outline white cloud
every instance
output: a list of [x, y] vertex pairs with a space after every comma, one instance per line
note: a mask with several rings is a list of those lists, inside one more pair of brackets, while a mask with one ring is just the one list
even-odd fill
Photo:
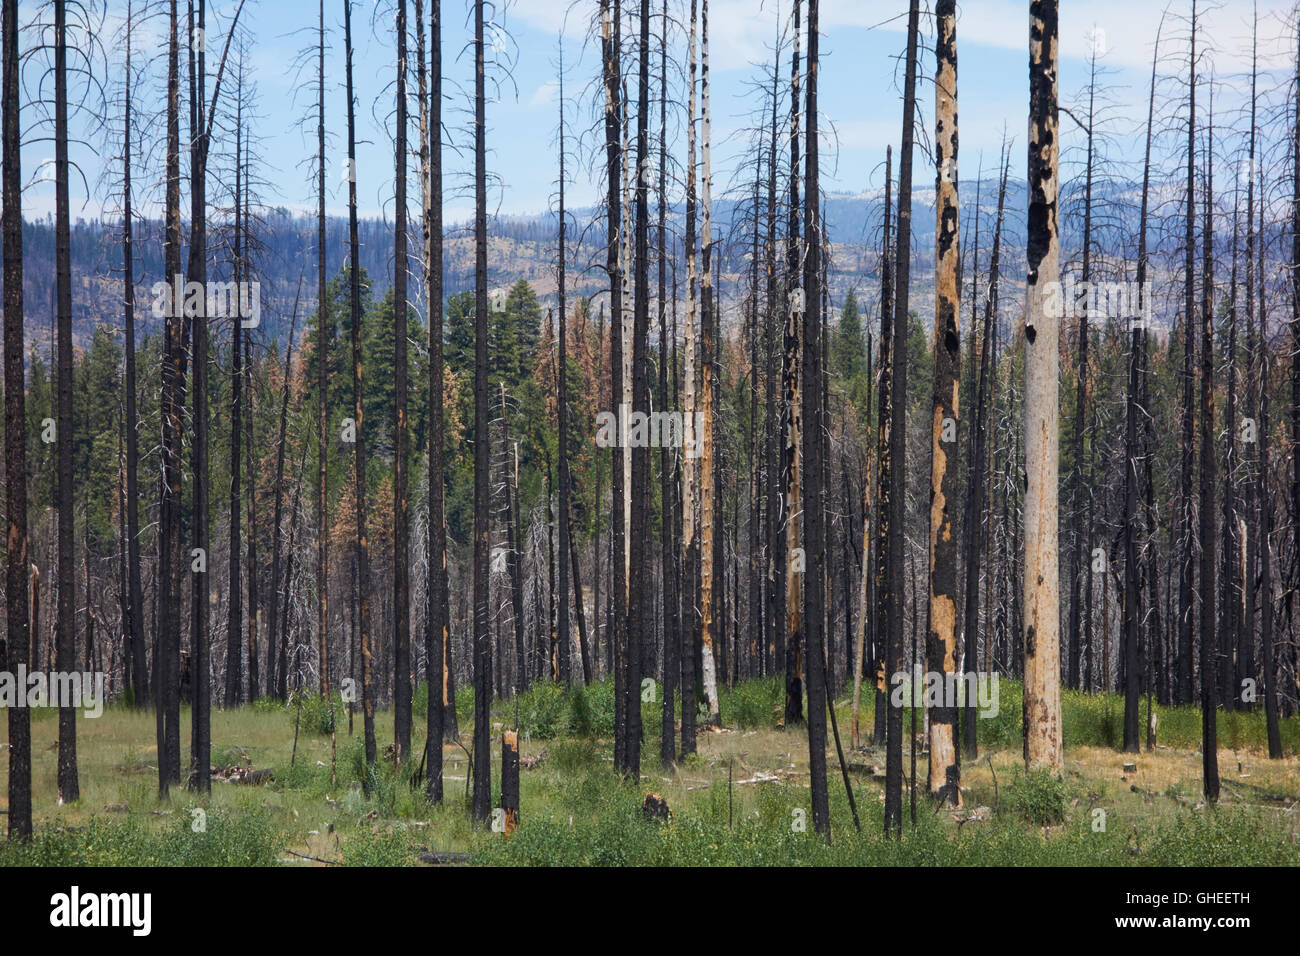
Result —
[[534, 107], [552, 104], [556, 101], [558, 90], [558, 83], [553, 80], [540, 84], [529, 99], [529, 105]]

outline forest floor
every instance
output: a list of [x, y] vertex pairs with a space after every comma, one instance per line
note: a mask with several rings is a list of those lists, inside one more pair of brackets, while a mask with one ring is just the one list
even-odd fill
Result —
[[[274, 779], [257, 786], [215, 781], [206, 800], [177, 787], [169, 800], [158, 800], [154, 715], [112, 705], [98, 718], [77, 720], [81, 799], [60, 807], [56, 792], [57, 722], [52, 711], [32, 712], [35, 841], [27, 848], [0, 842], [0, 864], [415, 864], [421, 853], [446, 854], [439, 861], [520, 864], [1118, 864], [1300, 864], [1300, 715], [1283, 721], [1284, 759], [1268, 760], [1261, 713], [1221, 713], [1218, 761], [1223, 790], [1217, 807], [1203, 804], [1198, 712], [1193, 708], [1157, 708], [1161, 737], [1155, 749], [1126, 755], [1118, 748], [1122, 698], [1065, 692], [1065, 777], [1024, 773], [1019, 740], [1019, 687], [1004, 680], [999, 716], [980, 722], [980, 757], [962, 765], [962, 808], [936, 808], [926, 793], [927, 753], [917, 753], [916, 824], [911, 819], [910, 746], [904, 744], [904, 839], [883, 839], [884, 749], [850, 744], [849, 693], [836, 698], [837, 718], [861, 834], [857, 833], [832, 735], [827, 739], [832, 839], [830, 847], [813, 832], [806, 732], [779, 726], [781, 690], [775, 681], [759, 679], [723, 693], [724, 729], [700, 731], [697, 751], [666, 773], [659, 764], [659, 705], [647, 704], [639, 785], [618, 778], [612, 764], [612, 690], [604, 683], [569, 694], [545, 684], [514, 700], [495, 702], [493, 714], [493, 798], [499, 793], [501, 731], [519, 720], [522, 764], [521, 828], [508, 841], [488, 825], [475, 831], [468, 816], [468, 752], [455, 742], [444, 746], [445, 803], [433, 809], [389, 755], [370, 771], [370, 795], [363, 793], [362, 717], [337, 710], [334, 741], [330, 740], [328, 704], [309, 695], [301, 711], [272, 702], [212, 712], [212, 764], [273, 770]], [[667, 824], [643, 818], [641, 801], [651, 791], [666, 799], [673, 815]], [[381, 754], [393, 739], [392, 713], [379, 711], [375, 728]], [[469, 694], [458, 694], [462, 742], [471, 744]], [[865, 742], [873, 725], [868, 698], [860, 721]], [[7, 759], [0, 759], [0, 798], [7, 792]], [[6, 713], [0, 710], [0, 741], [7, 740]], [[416, 719], [416, 746], [422, 746], [424, 721]], [[911, 710], [904, 710], [904, 733], [910, 734]], [[414, 713], [424, 713], [422, 687]]]

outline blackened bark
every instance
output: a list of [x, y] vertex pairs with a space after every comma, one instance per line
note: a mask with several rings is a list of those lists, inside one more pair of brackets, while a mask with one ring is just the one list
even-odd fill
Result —
[[[4, 0], [0, 10], [0, 56], [2, 60], [0, 136], [4, 142], [1, 161], [3, 202], [0, 225], [3, 236], [3, 289], [6, 528], [6, 640], [4, 668], [15, 672], [28, 664], [30, 635], [28, 575], [27, 476], [23, 309], [23, 257], [21, 195], [22, 186], [18, 24], [18, 0]], [[32, 834], [30, 710], [20, 707], [8, 710], [8, 750], [7, 831], [9, 840], [29, 840]]]
[[[275, 654], [276, 683], [274, 690], [275, 696], [282, 701], [287, 700], [288, 639], [289, 625], [287, 615], [282, 617], [279, 611], [280, 602], [276, 598], [276, 589], [280, 588], [281, 559], [282, 555], [281, 538], [285, 456], [294, 336], [296, 329], [298, 298], [296, 294], [285, 357], [284, 374], [277, 445], [275, 492], [272, 530], [272, 597], [270, 609], [268, 654]], [[291, 521], [296, 515], [296, 510], [291, 510]], [[286, 584], [285, 593], [287, 599], [288, 589]]]
[[[933, 376], [929, 536], [929, 603], [926, 656], [929, 673], [946, 675], [957, 673], [957, 643], [958, 541], [953, 522], [960, 510], [959, 472], [956, 461], [949, 463], [949, 446], [956, 456], [955, 426], [959, 416], [960, 343], [959, 222], [957, 187], [958, 151], [956, 21], [956, 0], [938, 0], [936, 7], [935, 143], [936, 179], [936, 309]], [[935, 800], [960, 806], [960, 755], [956, 746], [957, 701], [945, 699], [930, 708], [929, 731], [930, 760], [929, 791]], [[945, 439], [945, 430], [954, 429], [951, 443]]]
[[[349, 289], [352, 365], [354, 446], [354, 506], [359, 644], [360, 648], [366, 768], [377, 760], [374, 720], [375, 699], [370, 624], [370, 574], [366, 514], [367, 492], [367, 450], [363, 417], [359, 234], [357, 215], [355, 108], [353, 76], [351, 20], [352, 0], [344, 0], [348, 149], [349, 235]], [[369, 788], [369, 772], [365, 784]]]
[[[881, 605], [886, 608], [886, 679], [901, 670], [903, 661], [903, 539], [906, 469], [905, 452], [907, 380], [906, 349], [910, 271], [910, 247], [917, 49], [919, 37], [919, 0], [912, 0], [909, 10], [900, 165], [898, 212], [895, 252], [895, 291], [892, 337], [892, 369], [889, 436], [890, 480], [888, 495], [881, 500], [889, 506], [889, 528], [895, 529], [886, 542], [888, 558], [880, 596]], [[884, 828], [887, 835], [893, 827], [901, 838], [902, 818], [902, 709], [889, 703], [886, 731], [886, 774]]]
[[[227, 708], [238, 705], [241, 680], [241, 641], [243, 610], [243, 592], [241, 572], [241, 490], [243, 424], [242, 420], [244, 368], [244, 350], [241, 346], [242, 333], [238, 323], [232, 323], [230, 479], [229, 528], [229, 586], [224, 704]], [[235, 195], [232, 272], [236, 283], [246, 278], [243, 268], [243, 165], [237, 161], [235, 171]], [[242, 151], [242, 102], [237, 105], [236, 156], [240, 156]]]
[[[184, 398], [183, 311], [174, 297], [165, 321], [161, 413], [161, 443], [162, 463], [157, 584], [159, 610], [156, 619], [155, 681], [158, 700], [156, 725], [160, 798], [168, 797], [171, 784], [179, 780], [180, 599], [178, 570], [183, 558], [181, 551], [181, 423]], [[176, 0], [169, 0], [166, 126], [164, 260], [165, 275], [174, 282], [180, 273], [179, 48], [178, 43], [178, 14]]]
[[691, 0], [689, 41], [688, 150], [685, 205], [685, 237], [687, 280], [687, 311], [684, 350], [684, 435], [692, 455], [684, 456], [682, 467], [682, 584], [680, 600], [683, 620], [679, 650], [681, 673], [681, 752], [683, 757], [696, 751], [696, 681], [695, 650], [698, 644], [698, 609], [697, 598], [700, 558], [695, 511], [697, 502], [698, 470], [694, 456], [699, 439], [694, 430], [697, 396], [696, 329], [696, 54], [697, 1]]
[[1124, 482], [1125, 518], [1123, 530], [1125, 558], [1124, 640], [1125, 678], [1124, 746], [1125, 752], [1136, 753], [1139, 749], [1139, 622], [1142, 618], [1138, 535], [1138, 462], [1145, 458], [1145, 449], [1139, 446], [1137, 416], [1146, 378], [1146, 298], [1141, 291], [1145, 288], [1148, 268], [1147, 225], [1151, 175], [1151, 149], [1153, 130], [1155, 86], [1159, 46], [1159, 32], [1153, 53], [1152, 70], [1143, 172], [1143, 182], [1139, 226], [1138, 257], [1136, 279], [1144, 311], [1131, 321], [1130, 363], [1125, 418], [1125, 446], [1127, 455]]
[[474, 741], [472, 816], [476, 823], [486, 822], [490, 814], [490, 708], [492, 693], [492, 651], [489, 624], [488, 565], [489, 449], [488, 386], [487, 259], [486, 197], [484, 31], [484, 1], [474, 0], [475, 96], [474, 144], [475, 158], [475, 349], [474, 405], [475, 411], [473, 551], [473, 618]]
[[[974, 423], [974, 446], [965, 503], [966, 559], [964, 641], [964, 670], [968, 676], [978, 677], [976, 634], [979, 626], [979, 582], [985, 535], [981, 510], [982, 486], [987, 465], [987, 433], [992, 410], [990, 406], [990, 365], [994, 358], [991, 351], [993, 328], [996, 318], [1000, 277], [1000, 256], [1008, 164], [1004, 151], [995, 227], [989, 266], [988, 287], [983, 324]], [[963, 713], [963, 755], [969, 759], [978, 757], [977, 710], [969, 692], [972, 683], [968, 683], [966, 706]], [[991, 533], [992, 515], [990, 511], [988, 518]], [[986, 642], [993, 636], [986, 632]]]
[[[676, 764], [676, 729], [674, 712], [678, 678], [678, 612], [676, 546], [674, 531], [674, 472], [676, 452], [665, 444], [660, 454], [661, 550], [660, 561], [663, 586], [663, 651], [661, 733], [661, 764], [666, 771]], [[662, 409], [673, 408], [668, 391], [668, 370], [669, 366], [666, 287], [667, 246], [666, 241], [666, 163], [667, 59], [669, 17], [668, 2], [664, 0], [662, 32], [660, 36], [660, 93], [657, 226], [658, 252], [659, 404]], [[579, 586], [577, 605], [581, 616], [581, 590]], [[578, 564], [574, 561], [575, 584]]]
[[[72, 459], [74, 437], [70, 227], [68, 187], [67, 71], [66, 0], [54, 0], [54, 24], [56, 215], [57, 406], [56, 452], [57, 456], [57, 626], [55, 669], [66, 674], [76, 671], [76, 598], [73, 531], [74, 485]], [[76, 710], [68, 705], [59, 707], [57, 786], [60, 804], [76, 801], [79, 797], [76, 749]]]
[[1215, 612], [1217, 560], [1217, 532], [1214, 503], [1217, 460], [1214, 449], [1215, 436], [1213, 273], [1213, 111], [1211, 90], [1210, 120], [1207, 127], [1206, 180], [1204, 200], [1203, 289], [1201, 341], [1200, 438], [1201, 465], [1200, 510], [1200, 628], [1201, 698], [1203, 733], [1203, 793], [1208, 802], [1218, 801], [1219, 781], [1217, 761], [1217, 724], [1218, 690], [1216, 678], [1217, 645]]
[[411, 748], [410, 615], [408, 477], [409, 440], [407, 410], [408, 368], [407, 349], [408, 275], [407, 250], [407, 16], [405, 0], [398, 0], [396, 12], [397, 65], [395, 159], [394, 293], [394, 383], [395, 393], [394, 530], [394, 570], [393, 593], [394, 635], [393, 645], [395, 742], [399, 766], [406, 759]]
[[894, 308], [892, 210], [892, 146], [887, 146], [884, 216], [880, 262], [881, 278], [877, 439], [876, 548], [874, 554], [874, 611], [871, 642], [872, 678], [874, 689], [873, 742], [878, 747], [886, 741], [887, 690], [886, 656], [889, 609], [885, 601], [889, 593], [886, 581], [889, 556], [889, 530], [892, 511], [889, 504], [892, 485], [890, 432], [892, 421], [892, 389]]
[[566, 170], [563, 79], [563, 56], [561, 47], [559, 75], [559, 218], [557, 263], [558, 293], [558, 349], [556, 366], [558, 462], [557, 466], [559, 545], [559, 587], [557, 668], [559, 681], [567, 686], [571, 684], [569, 600], [570, 548], [570, 479], [568, 459], [567, 351], [566, 240], [565, 178]]
[[123, 245], [125, 444], [125, 508], [128, 602], [128, 632], [132, 661], [132, 685], [135, 707], [142, 708], [148, 703], [149, 685], [143, 626], [143, 593], [139, 539], [138, 438], [139, 418], [137, 408], [133, 229], [132, 158], [132, 5], [128, 0], [124, 86], [123, 151]]
[[1197, 58], [1196, 54], [1197, 2], [1193, 0], [1190, 44], [1188, 89], [1189, 93], [1184, 251], [1183, 386], [1180, 455], [1180, 500], [1177, 529], [1180, 553], [1178, 611], [1179, 633], [1179, 703], [1190, 704], [1194, 698], [1193, 665], [1193, 610], [1192, 577], [1193, 570], [1192, 525], [1192, 494], [1194, 439], [1193, 371], [1195, 312], [1195, 154]]
[[803, 401], [802, 323], [806, 322], [807, 299], [801, 307], [796, 300], [802, 294], [799, 183], [800, 30], [801, 0], [795, 0], [792, 12], [794, 42], [791, 71], [789, 222], [787, 236], [787, 303], [783, 387], [786, 420], [782, 486], [786, 502], [787, 521], [785, 582], [786, 598], [785, 647], [785, 727], [803, 723], [803, 632], [805, 553], [802, 542], [803, 507], [802, 494], [802, 461]]
[[[823, 486], [824, 453], [823, 430], [825, 426], [821, 382], [822, 323], [815, 318], [804, 323], [803, 369], [804, 373], [803, 403], [805, 426], [802, 435], [807, 477], [803, 506], [810, 587], [805, 588], [804, 634], [807, 644], [807, 669], [809, 762], [814, 829], [830, 840], [826, 753], [827, 688], [823, 609], [826, 556], [825, 511], [819, 494]], [[820, 312], [822, 281], [821, 264], [823, 243], [819, 181], [818, 89], [819, 51], [818, 20], [819, 0], [808, 0], [808, 69], [806, 119], [806, 192], [808, 199], [805, 226], [804, 284], [810, 307]]]
[[328, 601], [328, 554], [329, 522], [327, 496], [328, 452], [328, 361], [331, 320], [327, 319], [326, 187], [325, 118], [325, 31], [324, 0], [319, 0], [317, 62], [317, 139], [318, 143], [317, 170], [317, 291], [318, 335], [316, 344], [318, 407], [318, 450], [316, 500], [317, 522], [317, 599], [318, 689], [323, 697], [329, 690]]
[[[606, 153], [606, 272], [609, 283], [611, 323], [611, 401], [621, 402], [623, 366], [623, 343], [622, 265], [619, 254], [622, 207], [620, 195], [621, 162], [620, 7], [617, 1], [601, 0], [603, 72], [605, 99], [604, 125]], [[615, 446], [611, 451], [612, 499], [611, 518], [611, 630], [609, 637], [613, 654], [616, 711], [615, 770], [622, 771], [626, 764], [626, 672], [624, 659], [627, 630], [627, 589], [625, 555], [627, 544], [623, 519], [626, 493], [622, 464], [624, 449]]]
[[507, 839], [513, 835], [518, 826], [520, 806], [520, 759], [517, 731], [504, 731], [502, 739], [501, 807], [504, 817], [504, 833]]

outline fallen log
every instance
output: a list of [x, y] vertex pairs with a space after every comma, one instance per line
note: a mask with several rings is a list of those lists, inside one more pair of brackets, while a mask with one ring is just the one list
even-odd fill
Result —
[[293, 856], [303, 859], [330, 865], [342, 865], [341, 861], [337, 861], [299, 853], [290, 849], [285, 850]]
[[443, 865], [465, 863], [469, 861], [469, 855], [465, 853], [441, 852], [426, 852], [418, 854], [417, 858], [420, 862], [432, 865]]

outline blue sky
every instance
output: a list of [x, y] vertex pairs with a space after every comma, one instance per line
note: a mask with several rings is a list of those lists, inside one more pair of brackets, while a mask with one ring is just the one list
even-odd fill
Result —
[[[497, 69], [499, 94], [488, 110], [489, 167], [500, 179], [490, 201], [503, 215], [543, 212], [553, 201], [557, 175], [554, 142], [558, 113], [556, 65], [561, 36], [564, 44], [566, 112], [572, 157], [569, 189], [571, 207], [596, 202], [600, 173], [589, 166], [598, 138], [599, 56], [589, 31], [597, 0], [513, 0], [496, 6], [488, 40], [514, 62], [509, 78]], [[823, 128], [834, 132], [824, 148], [823, 189], [854, 194], [881, 187], [885, 146], [898, 140], [901, 111], [897, 74], [904, 38], [903, 0], [821, 0]], [[1028, 5], [1021, 0], [970, 0], [959, 7], [960, 176], [973, 178], [982, 152], [985, 169], [994, 167], [1004, 128], [1014, 139], [1013, 172], [1023, 168], [1027, 94]], [[314, 38], [317, 6], [314, 0], [247, 0], [242, 17], [252, 38], [248, 66], [257, 87], [264, 202], [314, 209], [314, 183], [302, 163], [315, 149], [314, 123], [302, 130], [297, 121], [309, 105], [309, 94], [295, 95], [294, 56]], [[789, 12], [790, 0], [713, 0], [710, 12], [715, 196], [728, 190], [744, 145], [742, 133], [759, 101], [752, 87]], [[1164, 5], [1148, 0], [1063, 0], [1061, 96], [1069, 104], [1087, 80], [1087, 56], [1095, 36], [1101, 44], [1115, 91], [1116, 130], [1135, 130], [1145, 111], [1151, 48]], [[354, 5], [355, 63], [359, 120], [358, 179], [360, 203], [365, 214], [391, 213], [392, 159], [388, 123], [392, 108], [392, 0], [369, 0]], [[445, 122], [461, 146], [469, 145], [467, 123], [472, 87], [472, 6], [465, 0], [443, 0]], [[1247, 0], [1227, 0], [1205, 14], [1203, 35], [1217, 75], [1228, 76], [1248, 67], [1251, 5]], [[345, 213], [346, 194], [341, 181], [343, 114], [342, 0], [327, 0], [326, 16], [332, 47], [327, 66], [327, 123], [335, 143], [329, 164], [330, 212]], [[1288, 70], [1292, 49], [1284, 0], [1260, 0], [1263, 65]], [[471, 209], [463, 190], [473, 157], [446, 150], [448, 222], [464, 219]], [[106, 160], [84, 146], [73, 153], [85, 171], [92, 197], [78, 210], [88, 191], [74, 180], [74, 215], [98, 215], [98, 175]], [[125, 0], [109, 0], [104, 34], [111, 80], [120, 66], [112, 31], [125, 12]], [[209, 15], [209, 47], [214, 47], [238, 0], [216, 0]], [[52, 206], [52, 185], [36, 182], [26, 193], [27, 215], [41, 215]], [[1186, 61], [1185, 25], [1169, 22], [1164, 49]], [[24, 170], [28, 177], [53, 149], [37, 141], [24, 149]], [[685, 44], [676, 30], [669, 56], [685, 66]], [[919, 92], [927, 116], [933, 103], [933, 89], [923, 84]], [[933, 175], [924, 167], [917, 171], [917, 185], [928, 183]], [[98, 123], [81, 120], [93, 144]], [[1171, 4], [1171, 13], [1185, 13], [1190, 1]], [[685, 154], [684, 136], [675, 143], [678, 157]], [[1078, 133], [1063, 119], [1067, 138]], [[136, 45], [158, 48], [142, 36]], [[685, 0], [669, 0], [676, 13]], [[788, 75], [788, 53], [780, 69]]]

